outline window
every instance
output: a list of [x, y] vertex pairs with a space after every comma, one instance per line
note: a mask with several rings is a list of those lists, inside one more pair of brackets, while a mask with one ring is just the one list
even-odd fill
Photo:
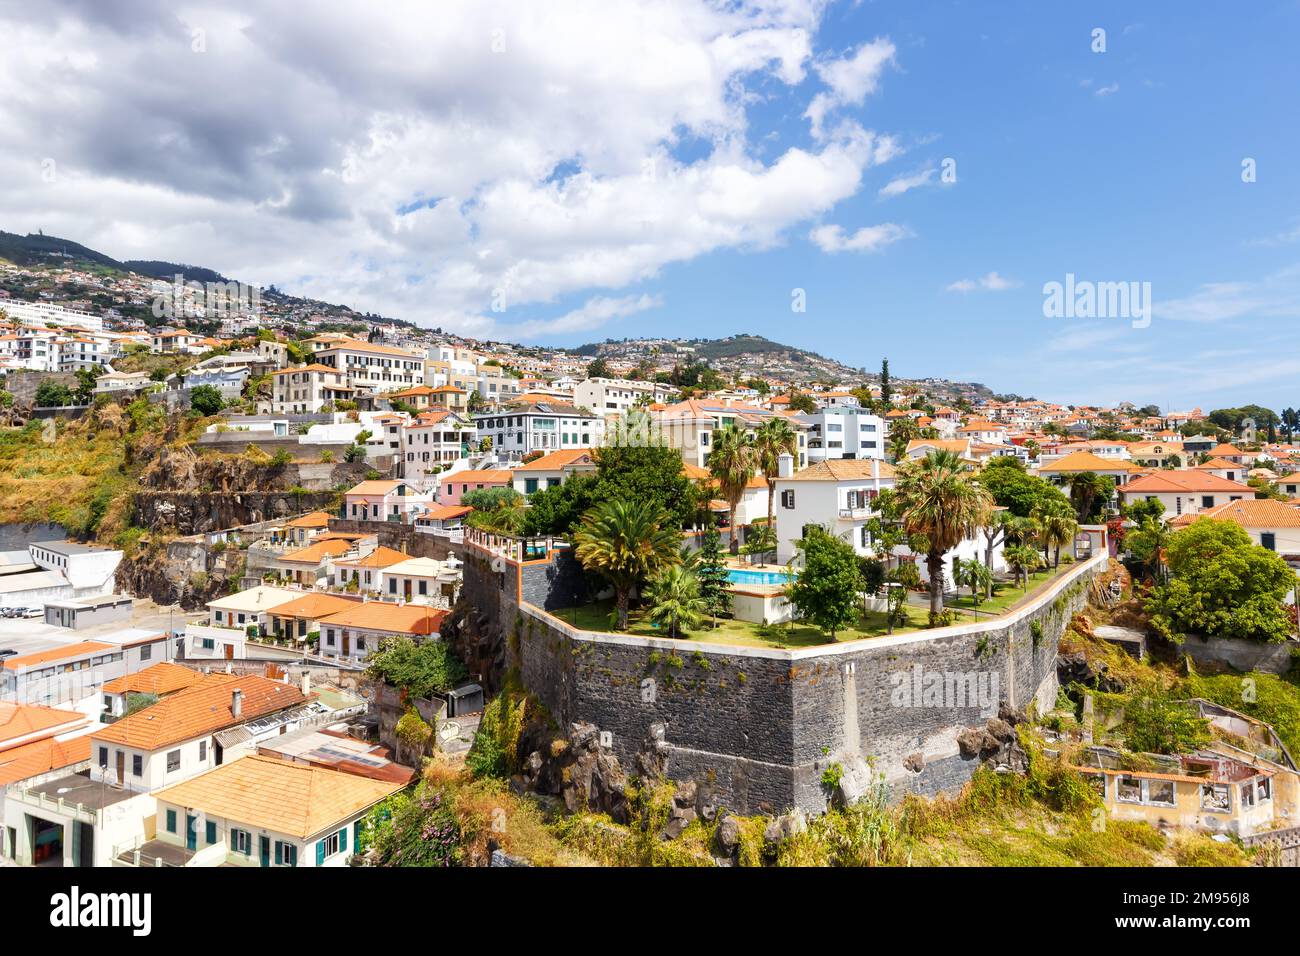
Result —
[[252, 843], [251, 834], [246, 831], [237, 829], [230, 829], [230, 841], [232, 851], [240, 853], [246, 856], [250, 855]]
[[142, 755], [136, 754], [132, 756], [132, 770], [133, 776], [141, 777], [143, 772], [143, 760]]
[[1260, 542], [1261, 546], [1271, 551], [1276, 551], [1275, 533], [1269, 532], [1262, 532]]
[[145, 645], [140, 648], [140, 660], [143, 661], [151, 660], [153, 647], [150, 643]]
[[317, 862], [319, 866], [325, 859], [338, 853], [346, 851], [346, 828], [328, 835], [317, 844]]
[[1200, 788], [1200, 808], [1213, 812], [1222, 813], [1231, 813], [1231, 800], [1229, 788], [1226, 784], [1202, 784]]
[[274, 861], [275, 865], [292, 867], [296, 867], [297, 863], [297, 849], [296, 845], [279, 841], [275, 841], [274, 848]]
[[784, 509], [793, 509], [795, 506], [795, 494], [794, 490], [784, 490], [781, 494], [781, 504]]
[[1201, 508], [1212, 508], [1214, 505], [1214, 496], [1202, 496], [1201, 501]]
[[166, 769], [168, 773], [174, 772], [180, 770], [181, 758], [181, 751], [179, 749], [168, 752], [166, 759]]
[[177, 832], [177, 812], [173, 809], [167, 809], [165, 817], [165, 824], [166, 832], [174, 834]]
[[397, 582], [395, 578], [390, 577], [388, 581], [388, 592], [391, 594], [396, 594], [397, 590]]
[[207, 740], [202, 740], [199, 744], [198, 752], [200, 761], [205, 761], [207, 758]]
[[1175, 782], [1163, 780], [1147, 780], [1147, 803], [1162, 806], [1167, 806], [1171, 807], [1175, 805]]
[[216, 823], [208, 820], [205, 824], [205, 842], [209, 845], [217, 843], [217, 830]]
[[1117, 781], [1117, 798], [1120, 802], [1129, 803], [1142, 803], [1142, 782], [1139, 778], [1128, 775], [1120, 775]]
[[101, 769], [107, 768], [109, 761], [108, 748], [100, 746], [98, 754], [98, 764]]

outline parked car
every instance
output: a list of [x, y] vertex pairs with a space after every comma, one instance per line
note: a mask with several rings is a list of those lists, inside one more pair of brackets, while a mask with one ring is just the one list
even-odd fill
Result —
[[28, 607], [22, 609], [20, 616], [24, 618], [38, 618], [44, 616], [44, 607]]

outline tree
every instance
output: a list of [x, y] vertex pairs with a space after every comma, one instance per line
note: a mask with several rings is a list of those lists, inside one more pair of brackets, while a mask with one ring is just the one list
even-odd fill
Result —
[[465, 666], [449, 649], [445, 642], [433, 640], [416, 641], [408, 636], [399, 636], [384, 640], [367, 661], [367, 677], [384, 682], [404, 691], [412, 698], [426, 698], [433, 694], [453, 689], [468, 676]]
[[728, 502], [729, 516], [729, 550], [734, 555], [739, 553], [739, 535], [736, 520], [736, 512], [749, 480], [753, 477], [755, 464], [755, 447], [752, 435], [733, 425], [726, 425], [713, 432], [713, 448], [708, 457], [708, 467], [722, 497]]
[[1041, 558], [1037, 550], [1029, 545], [1019, 544], [1004, 548], [1003, 557], [1013, 569], [1015, 582], [1020, 583], [1023, 579], [1025, 590], [1027, 591], [1029, 574], [1040, 566]]
[[1126, 535], [1124, 540], [1130, 554], [1151, 576], [1154, 581], [1160, 582], [1163, 577], [1163, 566], [1165, 553], [1171, 536], [1170, 528], [1160, 517], [1143, 514], [1140, 518], [1138, 527]]
[[1069, 506], [1069, 499], [1052, 483], [1036, 475], [1030, 474], [1019, 459], [1009, 456], [996, 456], [991, 459], [980, 473], [978, 479], [981, 485], [989, 491], [997, 505], [1007, 509], [1010, 514], [1016, 517], [1029, 517], [1035, 508], [1054, 502]]
[[216, 415], [224, 406], [224, 400], [219, 390], [212, 385], [198, 385], [191, 392], [191, 408], [201, 415], [206, 416]]
[[485, 400], [478, 390], [474, 388], [467, 397], [466, 412], [471, 414], [483, 410], [487, 404]]
[[796, 390], [791, 390], [788, 397], [788, 408], [792, 411], [801, 412], [807, 414], [815, 414], [818, 409], [815, 400], [807, 394]]
[[1064, 476], [1064, 480], [1070, 489], [1070, 495], [1075, 507], [1078, 521], [1084, 523], [1098, 515], [1094, 508], [1109, 501], [1114, 492], [1115, 485], [1113, 479], [1095, 472], [1083, 471]]
[[604, 358], [598, 357], [588, 364], [586, 371], [586, 375], [588, 379], [595, 378], [614, 378], [613, 374], [607, 362]]
[[965, 585], [971, 589], [971, 595], [977, 609], [987, 587], [991, 587], [993, 576], [986, 564], [977, 558], [973, 557], [966, 560], [957, 560], [954, 564], [954, 571], [955, 583], [959, 586]]
[[1253, 543], [1246, 531], [1234, 522], [1200, 518], [1168, 537], [1167, 559], [1170, 581], [1153, 589], [1145, 607], [1151, 615], [1151, 626], [1165, 638], [1177, 641], [1186, 632], [1198, 633], [1210, 638], [1239, 638], [1273, 643], [1285, 641], [1293, 627], [1283, 601], [1296, 582], [1295, 575], [1280, 555]]
[[820, 525], [811, 525], [797, 546], [802, 558], [802, 568], [788, 589], [788, 597], [800, 612], [834, 640], [838, 630], [853, 623], [857, 616], [857, 596], [863, 585], [856, 555], [851, 545], [835, 536]]
[[929, 578], [931, 621], [938, 620], [943, 610], [943, 571], [945, 554], [973, 535], [987, 520], [992, 507], [991, 495], [973, 480], [968, 468], [957, 455], [947, 451], [930, 453], [925, 459], [905, 462], [899, 469], [895, 487], [900, 504], [902, 522], [909, 535], [923, 535], [927, 541], [926, 562]]
[[597, 475], [577, 473], [570, 476], [560, 485], [540, 489], [528, 496], [528, 507], [524, 514], [523, 533], [530, 536], [568, 535], [596, 500], [595, 491], [598, 480]]
[[710, 521], [703, 533], [700, 550], [695, 554], [693, 570], [699, 585], [700, 594], [715, 625], [717, 616], [730, 610], [730, 599], [727, 589], [729, 581], [727, 568], [721, 554], [720, 535], [715, 524]]
[[1038, 543], [1043, 550], [1045, 560], [1049, 550], [1053, 552], [1052, 565], [1054, 569], [1059, 568], [1060, 548], [1071, 543], [1078, 529], [1078, 525], [1068, 505], [1060, 503], [1038, 505], [1031, 516], [1034, 526]]
[[890, 377], [888, 358], [883, 358], [882, 362], [880, 376], [881, 398], [883, 404], [887, 409], [892, 403], [892, 385]]
[[767, 513], [767, 526], [774, 529], [774, 498], [780, 458], [782, 454], [797, 455], [798, 436], [793, 426], [784, 417], [774, 417], [761, 424], [755, 433], [754, 450], [757, 467], [762, 471], [766, 481], [768, 490]]
[[652, 500], [616, 498], [601, 501], [586, 513], [574, 537], [575, 555], [583, 567], [605, 578], [616, 590], [617, 629], [626, 630], [630, 597], [636, 587], [665, 568], [679, 562], [680, 533], [672, 525], [672, 518]]
[[74, 397], [72, 391], [65, 385], [52, 379], [46, 379], [37, 386], [34, 398], [35, 407], [60, 407], [74, 404]]
[[500, 534], [517, 534], [524, 530], [525, 512], [523, 495], [508, 486], [472, 490], [462, 496], [461, 503], [474, 509], [466, 520], [472, 528]]
[[698, 626], [707, 610], [707, 603], [701, 594], [697, 576], [679, 565], [668, 567], [650, 581], [646, 594], [650, 609], [647, 616], [654, 623], [667, 626], [669, 638], [677, 638], [681, 630], [688, 630]]

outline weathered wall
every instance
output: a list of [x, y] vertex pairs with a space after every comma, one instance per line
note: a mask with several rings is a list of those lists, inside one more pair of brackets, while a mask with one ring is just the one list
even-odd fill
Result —
[[[539, 608], [569, 606], [577, 573], [566, 557], [518, 566], [468, 546], [463, 594], [477, 612], [499, 622], [524, 685], [539, 696], [559, 724], [586, 720], [613, 734], [612, 747], [623, 762], [634, 760], [653, 724], [664, 723], [670, 751], [668, 774], [676, 779], [692, 778], [714, 790], [714, 799], [741, 812], [825, 808], [826, 796], [819, 779], [827, 763], [860, 757], [873, 763], [896, 795], [956, 790], [969, 778], [977, 762], [961, 758], [955, 739], [962, 728], [985, 721], [1004, 699], [1017, 707], [1050, 705], [1056, 694], [1055, 660], [1058, 642], [1070, 617], [1086, 600], [1086, 586], [1102, 558], [1078, 567], [1054, 589], [1015, 614], [992, 622], [798, 650], [751, 648], [584, 632]], [[922, 688], [948, 675], [948, 691], [909, 700], [918, 666]], [[971, 683], [956, 685], [957, 674]]]
[[1237, 671], [1258, 671], [1280, 675], [1288, 672], [1292, 666], [1293, 652], [1299, 646], [1294, 639], [1278, 644], [1269, 644], [1240, 639], [1207, 638], [1197, 635], [1187, 635], [1181, 649], [1184, 654], [1199, 663], [1225, 664]]
[[379, 545], [417, 557], [445, 560], [450, 555], [460, 556], [463, 550], [461, 544], [451, 542], [445, 537], [415, 530], [413, 526], [395, 522], [371, 521], [331, 518], [329, 522], [330, 532], [373, 534], [377, 536]]

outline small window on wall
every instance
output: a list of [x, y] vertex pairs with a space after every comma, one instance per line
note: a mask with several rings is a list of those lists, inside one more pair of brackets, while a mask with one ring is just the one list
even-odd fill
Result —
[[1225, 784], [1202, 784], [1200, 788], [1200, 805], [1202, 809], [1212, 812], [1221, 813], [1231, 813], [1231, 799], [1229, 787]]
[[166, 769], [168, 773], [174, 772], [180, 770], [181, 760], [181, 751], [179, 749], [167, 752], [166, 763]]
[[1122, 775], [1117, 778], [1117, 801], [1128, 803], [1142, 803], [1142, 788], [1140, 778], [1128, 775]]

